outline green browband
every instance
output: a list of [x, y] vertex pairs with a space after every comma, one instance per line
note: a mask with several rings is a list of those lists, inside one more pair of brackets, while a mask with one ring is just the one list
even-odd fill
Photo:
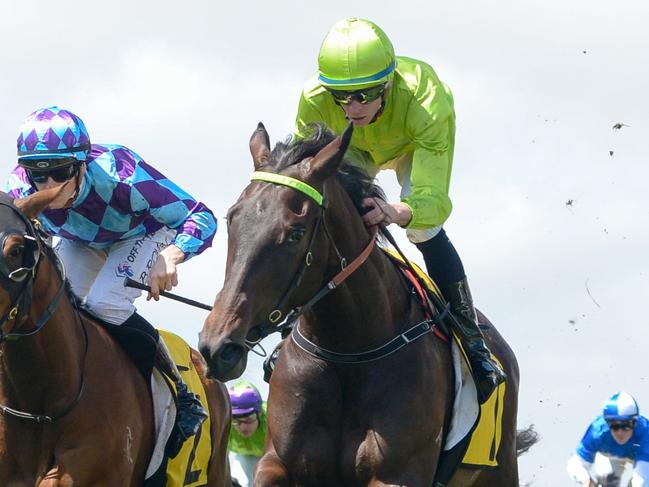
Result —
[[292, 188], [301, 192], [312, 198], [322, 207], [323, 202], [323, 197], [315, 188], [304, 182], [288, 176], [272, 173], [259, 171], [255, 171], [251, 176], [251, 181], [263, 181], [285, 186]]

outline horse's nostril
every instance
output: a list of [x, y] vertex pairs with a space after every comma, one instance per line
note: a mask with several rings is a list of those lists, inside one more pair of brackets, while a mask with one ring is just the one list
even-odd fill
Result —
[[205, 360], [205, 361], [209, 363], [211, 359], [211, 350], [209, 346], [205, 345], [203, 345], [199, 343], [199, 351]]
[[251, 329], [246, 337], [246, 341], [251, 342], [255, 342], [259, 341], [262, 337], [260, 327], [259, 328], [258, 326]]
[[233, 362], [237, 361], [241, 356], [243, 350], [240, 345], [230, 343], [230, 344], [225, 345], [221, 353], [221, 359], [227, 362]]

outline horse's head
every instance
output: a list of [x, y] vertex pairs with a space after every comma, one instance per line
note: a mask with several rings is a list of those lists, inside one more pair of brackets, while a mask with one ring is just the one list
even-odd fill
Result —
[[14, 326], [27, 312], [28, 301], [31, 297], [31, 288], [41, 253], [39, 236], [37, 228], [31, 221], [43, 207], [35, 204], [35, 200], [15, 200], [5, 193], [0, 192], [0, 331], [8, 332], [5, 326], [8, 322], [12, 322]]
[[351, 124], [341, 137], [335, 137], [322, 127], [316, 127], [313, 138], [277, 144], [274, 150], [270, 150], [269, 137], [261, 122], [249, 141], [255, 169], [252, 182], [246, 187], [236, 203], [228, 210], [228, 250], [224, 286], [217, 296], [213, 310], [206, 320], [200, 336], [199, 348], [209, 366], [209, 374], [221, 380], [230, 380], [242, 374], [246, 365], [248, 349], [266, 335], [277, 329], [289, 310], [304, 303], [315, 294], [323, 280], [328, 261], [326, 247], [329, 243], [325, 235], [323, 219], [326, 202], [321, 199], [327, 181], [337, 174], [350, 139], [352, 130]]

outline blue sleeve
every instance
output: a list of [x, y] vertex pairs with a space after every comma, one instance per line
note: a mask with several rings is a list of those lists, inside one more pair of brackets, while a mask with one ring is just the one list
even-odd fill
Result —
[[594, 463], [595, 455], [600, 449], [600, 443], [599, 439], [594, 434], [593, 424], [591, 424], [582, 439], [576, 450], [577, 454], [584, 460], [590, 463]]
[[640, 445], [639, 449], [635, 458], [636, 461], [640, 461], [649, 462], [649, 430], [643, 428], [644, 432], [640, 440]]
[[155, 219], [170, 228], [178, 230], [174, 243], [184, 252], [186, 260], [202, 252], [211, 245], [217, 227], [217, 223], [212, 211], [203, 204], [199, 202], [152, 167], [143, 161], [139, 161], [135, 168], [132, 178], [133, 190], [130, 197], [134, 211], [146, 208]]

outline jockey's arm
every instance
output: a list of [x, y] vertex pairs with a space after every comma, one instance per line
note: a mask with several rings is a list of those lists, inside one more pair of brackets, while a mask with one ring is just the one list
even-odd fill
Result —
[[402, 199], [402, 203], [408, 206], [413, 216], [407, 226], [411, 228], [430, 228], [443, 224], [451, 213], [452, 204], [448, 194], [448, 184], [451, 167], [450, 153], [438, 153], [422, 148], [414, 150], [411, 176], [412, 192]]
[[573, 480], [583, 487], [595, 487], [595, 483], [592, 480], [589, 472], [593, 464], [585, 460], [577, 454], [575, 454], [568, 460], [567, 467], [568, 473]]
[[649, 487], [649, 462], [645, 461], [638, 461], [635, 463], [633, 475], [631, 482], [632, 487]]
[[412, 188], [410, 194], [402, 198], [402, 202], [408, 205], [412, 211], [412, 219], [408, 224], [408, 228], [429, 228], [443, 224], [451, 213], [452, 204], [448, 195], [453, 159], [455, 132], [455, 117], [450, 92], [446, 92], [441, 84], [427, 84], [419, 88], [410, 102], [406, 124], [407, 136], [415, 147], [412, 157], [410, 180]]

